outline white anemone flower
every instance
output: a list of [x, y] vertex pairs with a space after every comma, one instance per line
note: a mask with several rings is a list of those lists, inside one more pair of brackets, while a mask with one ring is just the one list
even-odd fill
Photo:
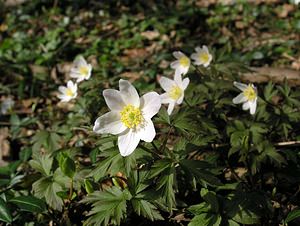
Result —
[[242, 83], [237, 82], [233, 82], [234, 86], [235, 86], [243, 92], [241, 93], [233, 99], [233, 103], [236, 104], [244, 103], [243, 104], [242, 106], [243, 110], [247, 110], [250, 109], [250, 114], [255, 114], [257, 105], [257, 91], [256, 87], [252, 84], [247, 85]]
[[70, 71], [70, 77], [78, 79], [75, 81], [78, 83], [84, 80], [88, 80], [91, 76], [92, 66], [91, 64], [87, 64], [86, 60], [81, 56], [79, 56], [74, 60], [73, 65]]
[[11, 111], [15, 103], [13, 99], [10, 97], [9, 97], [4, 100], [3, 101], [1, 104], [0, 110], [0, 114], [4, 114], [2, 115], [9, 113], [7, 112]]
[[191, 57], [194, 61], [194, 64], [200, 66], [198, 65], [202, 65], [207, 68], [212, 60], [212, 55], [210, 54], [208, 49], [207, 46], [203, 45], [202, 48], [198, 47], [195, 48], [196, 52], [191, 55]]
[[67, 86], [59, 86], [59, 92], [61, 92], [57, 95], [60, 100], [61, 98], [61, 102], [67, 102], [77, 97], [77, 84], [72, 82], [71, 80], [67, 82]]
[[184, 98], [184, 91], [187, 87], [190, 81], [189, 78], [182, 79], [181, 75], [177, 74], [177, 76], [175, 73], [174, 80], [172, 80], [166, 77], [161, 77], [159, 81], [160, 84], [163, 89], [163, 90], [167, 92], [161, 95], [161, 100], [163, 104], [170, 104], [168, 105], [168, 109], [167, 111], [170, 116], [175, 106], [181, 104]]
[[106, 103], [111, 111], [97, 118], [94, 124], [93, 131], [99, 134], [108, 134], [118, 135], [118, 147], [121, 155], [126, 156], [130, 155], [135, 150], [138, 145], [140, 140], [147, 142], [152, 142], [156, 134], [154, 126], [151, 118], [156, 114], [157, 114], [161, 106], [160, 96], [155, 92], [151, 92], [147, 93], [140, 98], [137, 91], [131, 83], [125, 80], [120, 79], [119, 84], [119, 90], [107, 89], [102, 92]]
[[190, 65], [190, 59], [184, 54], [180, 51], [177, 51], [173, 52], [173, 55], [177, 60], [171, 63], [171, 65], [170, 65], [172, 69], [175, 69], [175, 74], [184, 75], [188, 72]]

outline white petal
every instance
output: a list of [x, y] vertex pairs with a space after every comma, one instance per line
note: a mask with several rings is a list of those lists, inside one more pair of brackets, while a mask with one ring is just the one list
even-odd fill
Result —
[[248, 86], [245, 84], [234, 81], [233, 85], [242, 91], [244, 91]]
[[143, 125], [143, 127], [138, 130], [140, 131], [138, 131], [140, 139], [146, 142], [152, 142], [156, 134], [156, 132], [152, 121], [151, 120], [147, 120]]
[[71, 89], [74, 94], [75, 92], [77, 96], [77, 90], [78, 88], [76, 83], [72, 85]]
[[184, 92], [180, 97], [179, 99], [178, 97], [178, 101], [177, 99], [176, 104], [178, 104], [178, 105], [182, 103], [184, 98]]
[[59, 86], [58, 90], [62, 93], [66, 93], [65, 92], [67, 88], [64, 86]]
[[206, 45], [203, 45], [202, 47], [203, 48], [201, 49], [207, 53], [209, 53], [209, 51]]
[[171, 61], [170, 67], [173, 69], [177, 69], [180, 65], [179, 61], [177, 60], [172, 62]]
[[174, 53], [173, 51], [173, 55], [176, 59], [180, 59], [182, 56], [186, 56], [180, 51], [175, 51]]
[[176, 85], [174, 81], [166, 77], [162, 76], [159, 80], [159, 82], [162, 88], [167, 92], [175, 85]]
[[81, 76], [77, 78], [76, 82], [79, 83], [83, 81], [85, 79], [83, 78], [85, 77]]
[[248, 110], [250, 107], [250, 105], [248, 101], [246, 102], [242, 105], [243, 110]]
[[174, 79], [174, 80], [177, 85], [177, 86], [182, 87], [182, 78], [181, 74], [176, 74], [175, 72]]
[[163, 104], [167, 104], [173, 101], [169, 96], [168, 93], [165, 93], [160, 95], [162, 105]]
[[169, 104], [168, 109], [167, 108], [168, 115], [172, 115], [171, 114], [174, 108], [175, 104], [174, 100], [173, 102], [172, 100]]
[[202, 50], [198, 45], [195, 49], [195, 50], [197, 53], [201, 51]]
[[184, 91], [186, 89], [190, 82], [190, 79], [188, 78], [184, 78], [186, 79], [183, 79], [182, 83], [182, 87], [181, 87]]
[[157, 114], [160, 109], [161, 105], [161, 100], [160, 95], [155, 92], [151, 92], [147, 93], [140, 98], [141, 107], [140, 107], [143, 113], [143, 115], [145, 118], [150, 119], [156, 114]]
[[119, 150], [121, 155], [125, 157], [126, 156], [130, 155], [136, 148], [137, 147], [140, 140], [140, 138], [137, 133], [133, 132], [133, 130], [131, 129], [127, 131], [129, 132], [122, 133], [118, 138], [118, 144]]
[[243, 95], [245, 94], [241, 93], [239, 95], [234, 98], [232, 99], [234, 100], [232, 100], [234, 104], [239, 104], [247, 101], [247, 98]]
[[253, 114], [251, 115], [255, 114], [257, 105], [257, 100], [256, 99], [253, 101], [249, 101], [250, 109], [250, 114]]
[[120, 91], [112, 89], [106, 89], [103, 91], [103, 95], [106, 103], [109, 108], [113, 111], [121, 111], [125, 105], [125, 104], [121, 96], [121, 95]]
[[74, 66], [78, 67], [82, 66], [86, 66], [87, 64], [85, 60], [82, 56], [80, 56], [76, 58], [73, 63], [74, 65]]
[[120, 121], [120, 113], [115, 111], [111, 111], [103, 115], [98, 118], [97, 119], [94, 124], [93, 131], [100, 134], [109, 133], [114, 135], [119, 134], [126, 130], [127, 127]]
[[72, 81], [70, 79], [67, 83], [67, 87], [70, 89], [72, 89], [74, 85]]
[[138, 93], [134, 86], [129, 82], [126, 80], [120, 79], [119, 84], [121, 94], [122, 100], [123, 98], [124, 103], [128, 104], [132, 104], [133, 106], [138, 107], [140, 106], [140, 102]]

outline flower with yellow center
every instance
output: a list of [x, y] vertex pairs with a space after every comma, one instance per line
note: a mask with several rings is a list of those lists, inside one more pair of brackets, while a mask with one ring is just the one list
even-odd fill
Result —
[[205, 67], [209, 66], [209, 65], [212, 60], [212, 56], [209, 52], [207, 46], [203, 45], [202, 48], [198, 47], [195, 48], [196, 52], [191, 55], [191, 57], [194, 61], [194, 64], [198, 66], [201, 65], [203, 65]]
[[188, 72], [190, 65], [190, 59], [184, 54], [180, 51], [175, 51], [174, 53], [173, 51], [173, 56], [178, 60], [176, 60], [170, 64], [172, 65], [170, 65], [172, 69], [175, 69], [175, 74], [184, 75]]
[[78, 83], [84, 80], [88, 80], [91, 76], [92, 67], [91, 64], [87, 64], [87, 63], [83, 57], [81, 55], [74, 60], [73, 65], [70, 71], [70, 77], [78, 79], [75, 81]]
[[175, 80], [172, 80], [166, 77], [161, 77], [159, 81], [160, 86], [167, 92], [161, 95], [161, 100], [163, 104], [170, 104], [168, 105], [168, 109], [167, 111], [170, 116], [175, 106], [181, 104], [184, 98], [184, 91], [187, 87], [189, 83], [189, 78], [186, 78], [182, 80], [182, 76], [179, 74], [175, 74], [174, 79]]
[[242, 83], [234, 82], [234, 86], [235, 86], [243, 92], [233, 99], [233, 103], [236, 104], [238, 104], [243, 103], [243, 107], [242, 105], [243, 110], [247, 110], [250, 109], [250, 114], [254, 115], [256, 110], [257, 104], [257, 91], [256, 87], [252, 84], [247, 85]]
[[111, 111], [97, 118], [94, 124], [93, 131], [100, 134], [104, 134], [109, 133], [114, 135], [118, 135], [118, 145], [121, 156], [128, 156], [135, 150], [138, 145], [140, 140], [147, 142], [152, 142], [156, 134], [154, 126], [151, 119], [155, 114], [157, 114], [161, 106], [160, 96], [155, 92], [148, 92], [140, 98], [135, 88], [127, 81], [121, 79], [119, 82], [119, 86], [120, 90], [109, 89], [103, 90], [103, 95], [106, 102]]
[[77, 94], [77, 85], [76, 83], [74, 84], [71, 80], [67, 82], [67, 86], [60, 86], [59, 88], [59, 92], [61, 92], [57, 95], [60, 100], [61, 98], [61, 102], [67, 102], [71, 100], [72, 99], [76, 98]]

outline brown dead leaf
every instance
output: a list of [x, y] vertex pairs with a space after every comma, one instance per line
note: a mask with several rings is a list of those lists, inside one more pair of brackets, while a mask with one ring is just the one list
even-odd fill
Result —
[[2, 166], [6, 164], [6, 163], [3, 159], [10, 156], [10, 144], [7, 138], [9, 137], [9, 131], [8, 127], [3, 127], [5, 128], [0, 128], [0, 166]]
[[280, 18], [286, 18], [290, 12], [292, 12], [294, 10], [294, 6], [290, 4], [285, 4], [281, 7], [279, 8], [281, 9], [276, 10], [277, 16]]
[[153, 40], [159, 37], [160, 35], [161, 34], [157, 31], [144, 31], [146, 32], [142, 32], [141, 35], [143, 37], [144, 37], [149, 40]]
[[120, 76], [127, 79], [131, 82], [135, 82], [134, 81], [139, 79], [142, 75], [141, 73], [135, 72], [125, 72], [120, 75]]
[[145, 58], [148, 54], [145, 48], [138, 48], [134, 49], [128, 49], [124, 50], [123, 54], [132, 59], [135, 58], [133, 59]]

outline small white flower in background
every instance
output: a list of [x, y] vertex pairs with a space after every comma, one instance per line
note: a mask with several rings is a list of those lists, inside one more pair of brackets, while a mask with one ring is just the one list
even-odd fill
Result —
[[300, 2], [300, 0], [293, 0], [293, 3], [298, 5]]
[[205, 67], [209, 66], [209, 65], [212, 60], [212, 56], [209, 52], [207, 46], [203, 45], [202, 48], [198, 47], [195, 48], [196, 52], [191, 55], [191, 57], [194, 61], [194, 64], [200, 66], [198, 65], [203, 65]]
[[15, 102], [14, 101], [11, 97], [7, 97], [9, 98], [4, 99], [1, 104], [1, 111], [0, 111], [3, 115], [8, 113], [12, 108], [13, 107]]
[[70, 77], [78, 79], [75, 81], [78, 83], [84, 80], [88, 80], [91, 76], [92, 66], [91, 64], [87, 64], [87, 63], [83, 57], [81, 55], [74, 60], [73, 65], [70, 71]]
[[242, 83], [234, 82], [234, 86], [235, 86], [243, 92], [233, 99], [233, 103], [236, 104], [237, 104], [243, 103], [243, 107], [242, 105], [243, 110], [247, 110], [250, 109], [250, 114], [255, 114], [257, 105], [257, 91], [256, 87], [252, 84], [247, 85]]
[[160, 86], [167, 92], [159, 96], [161, 96], [161, 100], [163, 104], [169, 104], [168, 109], [167, 111], [169, 115], [171, 114], [175, 106], [181, 104], [184, 98], [184, 91], [187, 87], [190, 81], [188, 77], [182, 80], [182, 78], [180, 74], [175, 74], [174, 79], [175, 80], [172, 80], [166, 77], [161, 77], [159, 81]]
[[60, 100], [61, 98], [61, 102], [67, 102], [77, 97], [77, 84], [72, 82], [71, 80], [67, 82], [67, 86], [59, 86], [59, 92], [61, 92], [57, 95]]
[[172, 69], [175, 69], [175, 73], [177, 76], [177, 74], [181, 75], [181, 74], [185, 75], [188, 71], [190, 66], [190, 60], [186, 55], [179, 51], [175, 51], [174, 53], [173, 51], [173, 55], [177, 60], [171, 63], [171, 65], [170, 65]]
[[109, 134], [118, 135], [118, 145], [121, 156], [129, 156], [136, 148], [140, 140], [147, 142], [152, 142], [156, 134], [154, 126], [151, 118], [156, 114], [157, 114], [161, 106], [160, 96], [155, 92], [148, 92], [140, 98], [135, 88], [128, 81], [120, 79], [119, 84], [119, 90], [107, 89], [103, 91], [103, 95], [107, 104], [111, 111], [97, 118], [94, 124], [93, 131], [100, 134], [104, 134], [109, 133]]

